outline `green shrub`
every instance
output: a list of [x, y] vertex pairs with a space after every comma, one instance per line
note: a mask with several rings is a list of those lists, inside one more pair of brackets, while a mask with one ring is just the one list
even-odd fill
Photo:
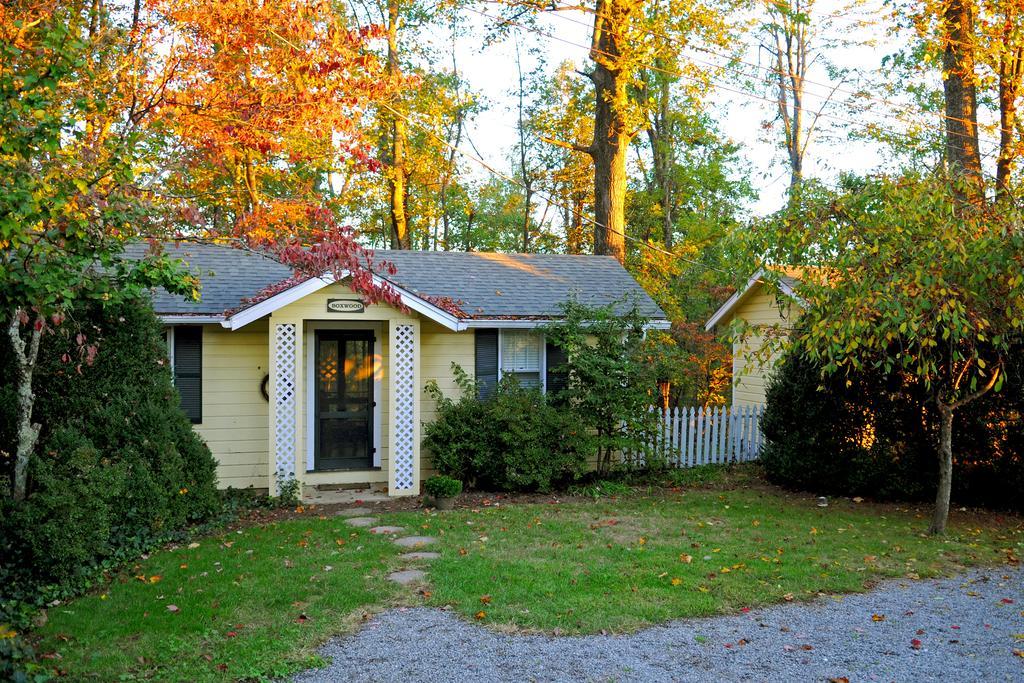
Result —
[[[63, 326], [44, 338], [35, 378], [36, 400], [33, 418], [43, 426], [30, 466], [27, 499], [18, 503], [6, 498], [0, 506], [0, 596], [4, 601], [37, 599], [43, 586], [61, 597], [84, 587], [99, 568], [133, 557], [191, 524], [206, 520], [221, 509], [212, 456], [179, 408], [166, 359], [166, 348], [159, 322], [147, 304], [130, 303], [104, 308], [97, 305], [74, 312], [77, 330]], [[13, 440], [13, 404], [9, 385], [0, 387], [0, 444]], [[78, 358], [74, 335], [79, 330], [100, 347], [94, 364], [67, 362], [67, 355]], [[0, 341], [0, 368], [10, 368], [9, 348]]]
[[423, 487], [426, 494], [434, 498], [454, 498], [462, 493], [463, 486], [461, 481], [445, 475], [437, 475], [429, 478], [424, 481]]
[[[760, 460], [769, 479], [784, 486], [838, 495], [862, 495], [880, 499], [928, 500], [934, 497], [937, 478], [936, 456], [937, 416], [917, 384], [905, 378], [868, 371], [841, 376], [822, 376], [818, 368], [799, 355], [791, 354], [778, 366], [767, 388], [767, 407], [760, 424], [766, 441]], [[1024, 449], [1024, 390], [1021, 383], [1023, 366], [1009, 367], [1003, 391], [962, 407], [955, 416], [953, 496], [958, 503], [1024, 510], [1020, 492], [1024, 486], [1024, 465], [1019, 458]]]
[[575, 481], [586, 469], [588, 455], [594, 452], [592, 439], [578, 428], [569, 410], [550, 405], [540, 390], [521, 388], [513, 378], [502, 379], [490, 399], [478, 400], [474, 382], [457, 366], [453, 366], [462, 394], [458, 401], [445, 397], [434, 383], [428, 387], [428, 393], [438, 402], [438, 419], [425, 427], [424, 444], [431, 453], [434, 467], [438, 472], [483, 489], [509, 491], [550, 491], [553, 487]]

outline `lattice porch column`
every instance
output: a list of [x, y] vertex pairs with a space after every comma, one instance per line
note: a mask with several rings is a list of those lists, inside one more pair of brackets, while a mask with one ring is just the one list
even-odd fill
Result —
[[390, 358], [389, 377], [390, 393], [389, 466], [389, 492], [392, 496], [419, 495], [420, 455], [420, 397], [417, 388], [419, 384], [419, 321], [411, 321], [391, 322], [389, 326], [389, 352]]
[[271, 338], [272, 379], [270, 395], [271, 409], [271, 494], [279, 494], [278, 484], [286, 479], [296, 477], [297, 396], [298, 390], [297, 376], [298, 366], [298, 326], [294, 323], [272, 323]]

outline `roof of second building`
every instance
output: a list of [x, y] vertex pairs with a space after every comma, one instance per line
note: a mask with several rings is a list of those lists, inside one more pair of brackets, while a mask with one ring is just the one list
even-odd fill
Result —
[[[608, 256], [375, 250], [374, 263], [391, 262], [397, 270], [392, 275], [377, 265], [378, 274], [391, 283], [428, 302], [442, 297], [451, 301], [459, 311], [458, 318], [557, 318], [561, 313], [562, 304], [574, 297], [583, 304], [594, 306], [616, 304], [623, 313], [634, 306], [646, 317], [662, 321], [667, 317], [645, 291], [615, 259]], [[291, 269], [267, 257], [227, 246], [181, 242], [165, 244], [165, 250], [170, 256], [182, 259], [201, 282], [201, 300], [190, 302], [162, 290], [153, 294], [156, 313], [168, 315], [220, 315], [246, 306], [245, 302], [267, 288], [292, 276]], [[129, 247], [129, 255], [141, 257], [147, 248], [142, 243]]]

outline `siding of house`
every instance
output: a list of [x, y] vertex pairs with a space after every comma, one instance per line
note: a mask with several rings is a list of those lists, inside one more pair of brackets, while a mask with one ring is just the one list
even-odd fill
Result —
[[[461, 395], [451, 366], [454, 361], [472, 376], [474, 366], [474, 330], [454, 332], [430, 320], [424, 320], [421, 324], [422, 337], [421, 358], [421, 393], [431, 379], [435, 382], [446, 397], [456, 398]], [[436, 402], [424, 392], [421, 396], [421, 420], [425, 425], [437, 419]], [[435, 473], [428, 451], [424, 451], [421, 460], [421, 479], [431, 476]]]
[[[778, 359], [778, 354], [774, 354], [766, 363], [753, 356], [752, 351], [760, 348], [764, 342], [765, 336], [752, 331], [745, 339], [733, 342], [733, 405], [763, 405], [765, 401], [765, 389], [775, 363]], [[752, 325], [769, 327], [779, 325], [787, 329], [791, 323], [794, 306], [784, 303], [781, 308], [774, 288], [770, 291], [759, 283], [755, 288], [736, 309], [733, 317], [741, 319]]]
[[194, 428], [209, 446], [218, 463], [217, 472], [220, 487], [267, 488], [268, 452], [268, 403], [260, 393], [260, 384], [268, 372], [268, 324], [264, 319], [232, 333], [218, 325], [204, 325], [202, 351], [203, 381], [202, 389], [203, 421]]

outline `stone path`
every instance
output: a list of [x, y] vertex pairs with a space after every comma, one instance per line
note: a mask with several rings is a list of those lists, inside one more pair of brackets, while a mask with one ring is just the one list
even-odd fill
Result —
[[[336, 516], [349, 517], [345, 520], [348, 525], [359, 527], [369, 527], [370, 533], [385, 535], [397, 535], [404, 531], [404, 527], [383, 525], [375, 526], [379, 519], [369, 516], [359, 516], [372, 512], [369, 508], [356, 508], [338, 510]], [[423, 570], [406, 568], [389, 574], [387, 578], [392, 581], [404, 585], [423, 582], [426, 578], [426, 574]], [[437, 538], [426, 536], [406, 536], [393, 539], [394, 544], [408, 548], [418, 548], [436, 542]], [[439, 558], [440, 554], [436, 552], [409, 552], [400, 555], [400, 559], [406, 562], [427, 561]]]

